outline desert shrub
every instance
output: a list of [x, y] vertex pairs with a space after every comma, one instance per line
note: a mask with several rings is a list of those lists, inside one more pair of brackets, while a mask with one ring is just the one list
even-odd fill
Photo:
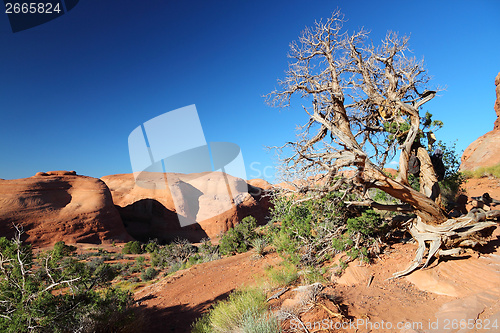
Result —
[[110, 254], [112, 253], [104, 249], [100, 248], [98, 248], [97, 251], [98, 255], [103, 256], [105, 256]]
[[198, 333], [221, 332], [255, 332], [270, 333], [281, 332], [281, 328], [276, 319], [268, 310], [265, 293], [259, 289], [247, 289], [245, 290], [239, 290], [231, 294], [228, 299], [217, 303], [212, 310], [203, 316], [194, 323], [192, 332]]
[[[379, 240], [385, 229], [385, 223], [381, 216], [372, 209], [345, 206], [344, 200], [355, 200], [355, 197], [344, 196], [340, 193], [330, 193], [323, 197], [297, 202], [297, 197], [285, 196], [278, 193], [273, 198], [274, 207], [271, 212], [271, 222], [267, 228], [267, 236], [277, 251], [284, 259], [300, 268], [316, 266], [331, 258], [337, 253], [346, 251], [355, 256], [364, 259], [363, 254]], [[384, 196], [383, 199], [389, 201], [394, 200], [389, 196]], [[382, 196], [382, 194], [375, 192], [375, 196]]]
[[156, 240], [152, 240], [147, 243], [145, 247], [145, 251], [149, 253], [153, 253], [155, 250], [159, 248], [159, 246]]
[[139, 254], [143, 253], [141, 245], [139, 241], [131, 241], [127, 243], [126, 243], [122, 251], [123, 254]]
[[324, 254], [318, 255], [318, 253], [324, 246], [322, 239], [327, 237], [332, 238], [331, 232], [340, 233], [346, 227], [341, 224], [343, 213], [336, 210], [334, 204], [338, 199], [338, 194], [332, 193], [321, 199], [313, 199], [296, 203], [295, 197], [282, 195], [278, 192], [272, 199], [274, 206], [271, 211], [271, 219], [267, 229], [267, 237], [276, 250], [283, 258], [296, 265], [314, 265], [324, 261]]
[[75, 255], [75, 258], [79, 260], [85, 260], [90, 257], [92, 256], [92, 254], [87, 252], [88, 253], [84, 253]]
[[64, 246], [58, 244], [55, 257], [53, 251], [44, 252], [38, 257], [34, 257], [30, 246], [26, 246], [20, 241], [20, 237], [10, 241], [3, 237], [0, 240], [0, 255], [2, 259], [0, 276], [0, 332], [69, 332], [73, 331], [88, 332], [118, 331], [130, 322], [133, 316], [132, 309], [133, 299], [131, 294], [117, 289], [108, 288], [102, 281], [110, 279], [107, 264], [100, 263], [95, 270], [88, 265], [70, 257], [54, 260], [57, 256], [64, 252]]
[[176, 239], [173, 243], [157, 248], [151, 255], [151, 261], [154, 267], [164, 267], [169, 266], [176, 263], [183, 263], [187, 262], [189, 258], [197, 252], [197, 248], [191, 244], [188, 240], [184, 239]]
[[[464, 191], [463, 186], [466, 180], [466, 177], [459, 169], [461, 162], [460, 154], [456, 153], [456, 143], [450, 144], [446, 144], [441, 141], [437, 142], [437, 148], [441, 149], [443, 153], [443, 157], [442, 160], [445, 167], [445, 175], [443, 180], [439, 182], [441, 191], [443, 204], [449, 209], [451, 203], [456, 201], [458, 195]], [[498, 176], [500, 176], [500, 166], [498, 169]]]
[[157, 276], [158, 272], [158, 271], [151, 267], [150, 267], [145, 270], [145, 271], [141, 273], [141, 277], [142, 281], [148, 281], [153, 279]]
[[471, 171], [467, 170], [463, 172], [464, 177], [469, 178], [476, 178], [489, 177], [500, 178], [500, 164], [498, 165], [486, 167], [480, 167], [476, 169]]
[[137, 263], [141, 265], [143, 265], [145, 262], [145, 258], [144, 256], [140, 256], [136, 258]]
[[195, 255], [190, 256], [187, 262], [187, 267], [190, 267], [199, 263], [201, 263], [203, 262], [203, 258], [199, 253], [193, 254]]
[[324, 283], [328, 283], [327, 279], [323, 276], [327, 273], [327, 269], [324, 267], [309, 266], [300, 271], [299, 274], [301, 278], [302, 283], [309, 285], [317, 282]]
[[142, 271], [143, 267], [141, 264], [137, 263], [136, 263], [130, 267], [129, 270], [131, 273], [135, 273], [140, 272]]
[[167, 266], [168, 266], [168, 260], [167, 251], [164, 247], [160, 247], [156, 249], [155, 249], [151, 255], [151, 263], [154, 267], [158, 267], [163, 268]]
[[288, 262], [282, 262], [278, 268], [271, 266], [265, 268], [266, 274], [270, 282], [272, 287], [284, 286], [288, 285], [294, 282], [299, 279], [299, 274], [298, 270], [296, 266]]
[[179, 262], [175, 262], [175, 263], [171, 265], [168, 269], [166, 273], [166, 275], [176, 273], [174, 272], [178, 272], [177, 271], [185, 268], [185, 265], [183, 263]]
[[383, 226], [382, 220], [379, 213], [372, 209], [368, 209], [363, 211], [360, 216], [355, 217], [347, 219], [347, 232], [352, 235], [359, 233], [363, 234], [365, 236], [372, 236], [380, 231]]
[[212, 245], [208, 239], [202, 240], [202, 244], [198, 248], [192, 245], [188, 240], [182, 239], [176, 239], [173, 243], [157, 247], [151, 254], [151, 263], [154, 267], [161, 268], [169, 267], [166, 274], [172, 273], [180, 269], [188, 267], [203, 262], [207, 262], [221, 258], [218, 252], [217, 246]]
[[193, 245], [186, 239], [176, 239], [174, 242], [166, 246], [166, 248], [168, 251], [168, 255], [171, 259], [171, 261], [183, 262], [187, 261], [189, 257], [197, 252], [197, 248]]
[[267, 241], [266, 239], [261, 237], [256, 237], [258, 238], [253, 239], [251, 243], [251, 245], [255, 253], [258, 257], [263, 257], [265, 254], [265, 249], [267, 245]]
[[122, 263], [115, 263], [111, 265], [116, 271], [119, 274], [121, 274], [122, 271], [127, 269], [129, 267], [126, 264]]
[[58, 242], [54, 244], [54, 248], [53, 249], [52, 254], [55, 259], [60, 259], [65, 256], [68, 256], [74, 253], [77, 249], [75, 246], [67, 245], [66, 245], [64, 241], [58, 241]]
[[257, 222], [255, 218], [251, 216], [247, 216], [239, 223], [233, 228], [229, 230], [224, 234], [220, 240], [219, 245], [219, 249], [222, 255], [226, 255], [236, 253], [241, 253], [247, 251], [250, 246], [252, 241], [257, 235], [255, 229], [257, 226]]
[[203, 239], [202, 239], [201, 243], [198, 249], [198, 252], [201, 257], [203, 262], [207, 262], [220, 259], [220, 256], [219, 251], [217, 246], [212, 244], [210, 240], [211, 239], [205, 238]]
[[137, 283], [141, 282], [141, 279], [139, 277], [135, 276], [131, 278], [130, 278], [129, 282], [132, 283]]

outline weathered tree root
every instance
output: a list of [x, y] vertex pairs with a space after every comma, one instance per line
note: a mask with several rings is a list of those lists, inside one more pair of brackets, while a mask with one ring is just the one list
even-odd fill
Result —
[[463, 247], [472, 247], [485, 244], [498, 223], [485, 221], [488, 219], [492, 219], [500, 216], [500, 210], [496, 210], [485, 213], [481, 212], [454, 219], [450, 219], [439, 225], [429, 225], [425, 223], [418, 217], [414, 219], [409, 231], [413, 237], [418, 243], [418, 247], [415, 258], [409, 266], [404, 270], [393, 274], [393, 278], [398, 278], [411, 273], [417, 269], [422, 263], [426, 247], [426, 242], [429, 242], [429, 248], [426, 261], [421, 268], [427, 267], [433, 257], [438, 253], [441, 255], [455, 255], [461, 253]]

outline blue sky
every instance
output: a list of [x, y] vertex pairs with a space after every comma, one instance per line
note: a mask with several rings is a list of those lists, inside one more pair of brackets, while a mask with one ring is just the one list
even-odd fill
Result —
[[305, 114], [299, 109], [280, 111], [266, 105], [263, 95], [273, 90], [277, 79], [283, 77], [288, 61], [286, 56], [290, 42], [296, 39], [304, 28], [313, 24], [315, 20], [328, 17], [339, 7], [349, 20], [345, 25], [350, 31], [364, 27], [372, 32], [371, 37], [377, 44], [389, 30], [411, 35], [410, 46], [417, 58], [424, 58], [426, 67], [433, 78], [430, 87], [447, 87], [424, 108], [446, 124], [436, 135], [447, 143], [456, 140], [460, 151], [475, 139], [493, 128], [495, 95], [493, 81], [500, 68], [500, 1], [494, 1], [250, 1], [82, 0], [73, 10], [46, 24], [14, 34], [10, 29], [7, 16], [0, 13], [0, 114], [2, 126], [0, 133], [0, 179], [29, 177], [39, 171], [60, 170], [76, 170], [78, 174], [99, 177], [110, 174], [131, 172], [127, 138], [135, 128], [150, 119], [177, 108], [196, 104], [207, 142], [223, 141], [236, 143], [241, 147], [249, 178], [272, 178], [273, 153], [266, 150], [265, 146], [280, 145], [294, 138], [296, 125], [305, 122]]

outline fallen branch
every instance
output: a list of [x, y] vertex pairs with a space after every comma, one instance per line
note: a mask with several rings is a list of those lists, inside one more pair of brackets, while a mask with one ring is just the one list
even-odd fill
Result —
[[438, 253], [445, 255], [455, 255], [460, 253], [462, 247], [471, 247], [485, 244], [487, 236], [490, 235], [497, 225], [495, 222], [484, 222], [483, 218], [493, 218], [499, 215], [500, 211], [491, 211], [491, 214], [479, 214], [472, 216], [467, 216], [454, 219], [450, 219], [439, 225], [429, 225], [425, 223], [418, 217], [414, 219], [409, 231], [413, 237], [418, 243], [418, 247], [415, 258], [409, 266], [404, 270], [393, 274], [393, 278], [397, 278], [409, 274], [418, 268], [422, 263], [426, 247], [426, 243], [429, 242], [429, 248], [426, 261], [421, 268], [427, 267], [433, 257]]
[[407, 204], [395, 204], [393, 205], [381, 204], [374, 201], [366, 200], [368, 201], [346, 201], [345, 203], [349, 206], [353, 205], [356, 206], [365, 206], [373, 208], [380, 210], [390, 211], [405, 212], [412, 212], [415, 210], [414, 209], [411, 205]]
[[290, 289], [287, 287], [285, 287], [281, 289], [276, 293], [267, 299], [266, 302], [268, 302], [273, 299], [277, 299], [287, 291]]

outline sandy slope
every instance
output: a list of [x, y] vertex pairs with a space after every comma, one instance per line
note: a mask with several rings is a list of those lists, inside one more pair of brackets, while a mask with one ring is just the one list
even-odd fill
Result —
[[[301, 320], [309, 326], [309, 332], [500, 332], [500, 328], [494, 328], [495, 320], [500, 327], [500, 229], [497, 229], [490, 243], [477, 253], [471, 253], [458, 258], [443, 258], [434, 261], [428, 269], [416, 272], [405, 278], [394, 280], [388, 280], [394, 272], [404, 269], [413, 258], [416, 245], [399, 243], [391, 245], [390, 249], [369, 265], [362, 266], [353, 262], [341, 278], [327, 284], [324, 293], [338, 298], [344, 316], [342, 320], [330, 315], [323, 306], [335, 312], [335, 306], [324, 298], [309, 312], [301, 316]], [[135, 296], [145, 310], [149, 321], [146, 331], [163, 332], [188, 332], [191, 322], [205, 311], [214, 301], [225, 298], [230, 292], [239, 286], [252, 283], [256, 274], [263, 274], [263, 266], [276, 263], [281, 259], [275, 254], [268, 255], [262, 260], [252, 260], [250, 252], [213, 262], [195, 266], [138, 291]], [[476, 196], [488, 191], [494, 198], [500, 198], [500, 187], [497, 179], [469, 180], [466, 186], [470, 196]], [[289, 291], [277, 300], [271, 302], [273, 308], [279, 307], [283, 300], [294, 296], [294, 291]], [[479, 322], [486, 323], [490, 319], [490, 329], [480, 330]], [[453, 329], [454, 325], [459, 325], [462, 319], [462, 329]], [[290, 322], [284, 328], [290, 328]], [[471, 329], [466, 328], [468, 323]]]

